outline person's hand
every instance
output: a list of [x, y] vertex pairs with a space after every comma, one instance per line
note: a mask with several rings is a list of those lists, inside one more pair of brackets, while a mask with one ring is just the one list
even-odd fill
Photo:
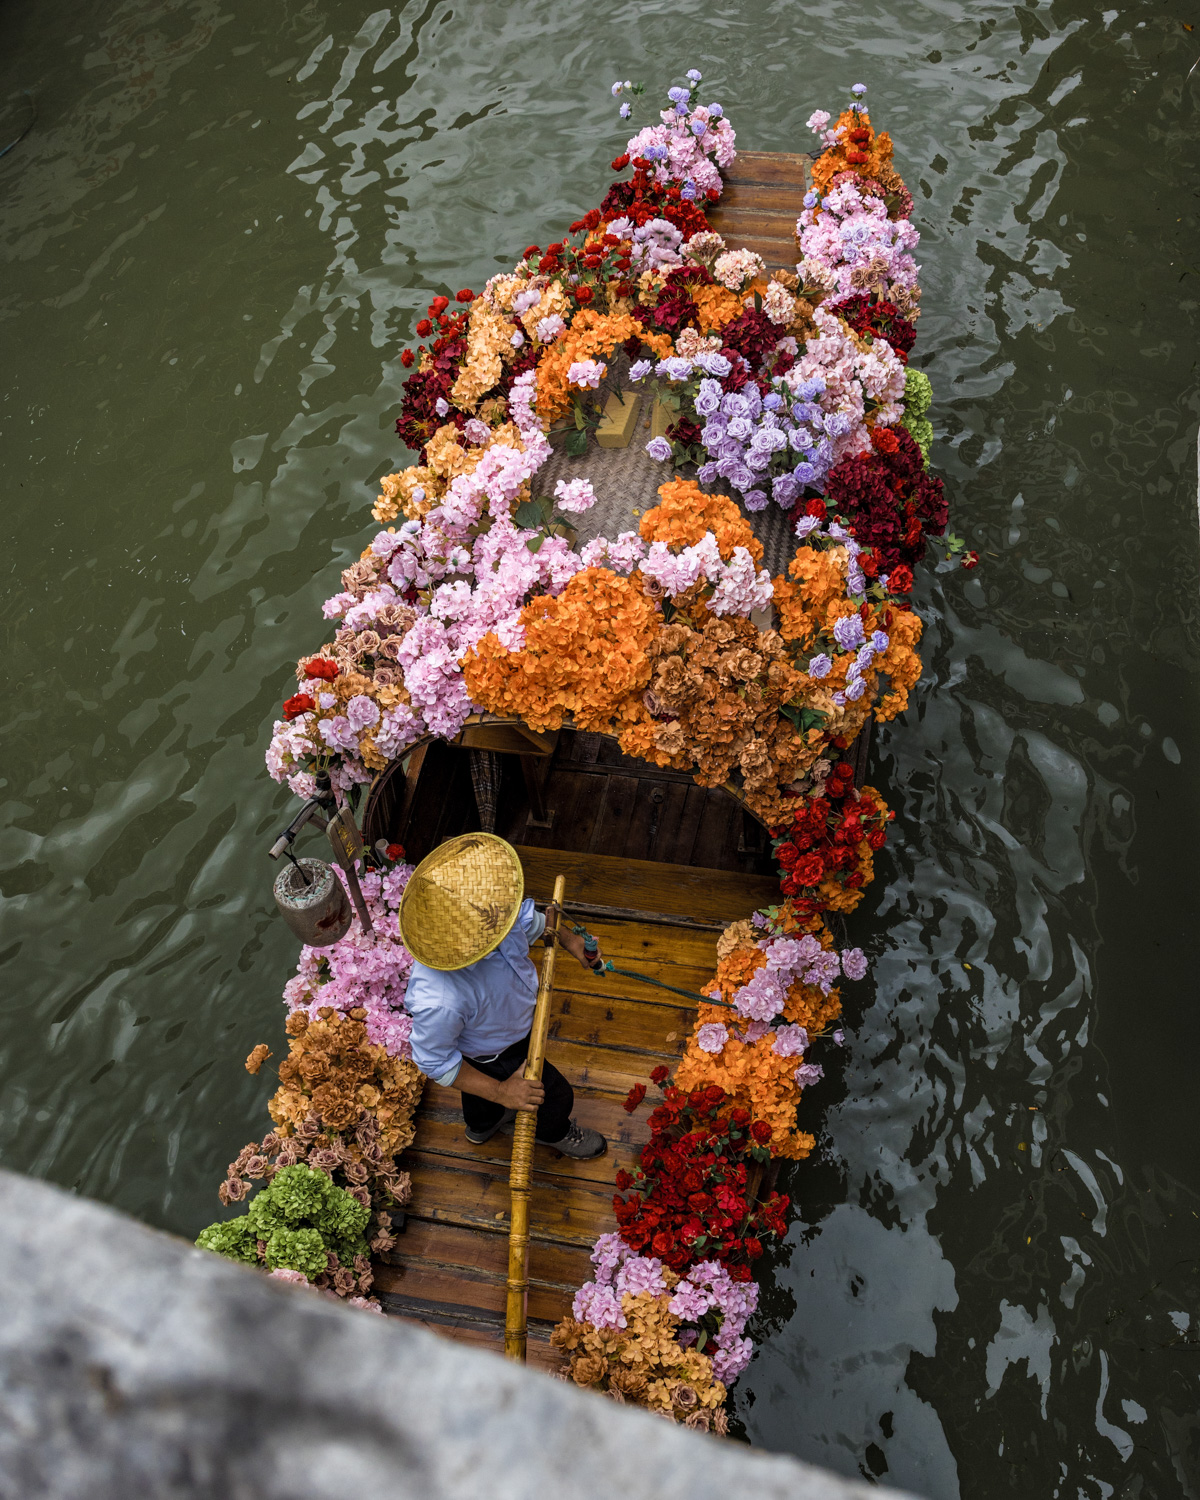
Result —
[[519, 1071], [501, 1084], [501, 1102], [505, 1107], [520, 1110], [535, 1110], [544, 1102], [545, 1090], [542, 1082], [526, 1080]]
[[558, 935], [559, 941], [565, 949], [573, 955], [584, 969], [590, 972], [596, 972], [603, 961], [603, 956], [599, 949], [589, 959], [584, 949], [584, 935], [575, 933], [560, 927]]

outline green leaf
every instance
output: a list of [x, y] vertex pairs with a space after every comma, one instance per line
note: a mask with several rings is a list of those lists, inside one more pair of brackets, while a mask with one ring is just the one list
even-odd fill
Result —
[[585, 425], [585, 418], [582, 406], [577, 403], [574, 408], [574, 415], [575, 425], [577, 429], [583, 429]]
[[546, 514], [546, 506], [544, 501], [536, 500], [527, 500], [522, 502], [513, 510], [513, 521], [519, 528], [535, 528], [541, 526], [544, 522]]
[[545, 540], [545, 536], [541, 533], [531, 538], [527, 539], [526, 545], [531, 552], [535, 554], [539, 552]]
[[568, 455], [575, 457], [583, 456], [587, 449], [588, 435], [585, 428], [567, 435], [564, 447]]

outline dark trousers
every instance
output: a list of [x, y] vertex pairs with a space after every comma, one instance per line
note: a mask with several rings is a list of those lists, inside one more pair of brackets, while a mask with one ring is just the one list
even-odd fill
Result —
[[[545, 1060], [541, 1077], [546, 1096], [536, 1116], [536, 1138], [544, 1143], [553, 1144], [563, 1139], [568, 1130], [574, 1099], [572, 1086], [553, 1065]], [[490, 1062], [469, 1058], [464, 1059], [471, 1067], [498, 1081], [505, 1081], [526, 1063], [530, 1039], [530, 1035], [512, 1044]], [[478, 1132], [486, 1131], [496, 1125], [504, 1113], [504, 1107], [500, 1104], [463, 1091], [461, 1095], [463, 1117], [468, 1128]]]

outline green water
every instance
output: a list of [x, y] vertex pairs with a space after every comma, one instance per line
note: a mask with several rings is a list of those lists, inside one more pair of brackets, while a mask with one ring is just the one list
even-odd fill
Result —
[[1200, 10], [1071, 4], [618, 4], [576, 12], [546, 3], [342, 6], [9, 0], [0, 11], [0, 147], [21, 131], [36, 98], [37, 126], [0, 164], [5, 733], [0, 828], [1, 1158], [189, 1236], [214, 1215], [221, 1167], [264, 1124], [267, 1087], [240, 1066], [254, 1042], [281, 1039], [279, 992], [296, 954], [271, 908], [265, 848], [289, 801], [262, 772], [262, 753], [295, 656], [320, 641], [319, 603], [363, 542], [375, 480], [404, 457], [393, 435], [404, 343], [431, 294], [475, 286], [598, 200], [621, 139], [607, 84], [701, 67], [749, 148], [806, 149], [805, 118], [861, 80], [915, 195], [926, 295], [916, 358], [935, 382], [938, 449], [957, 528], [983, 556], [979, 572], [925, 578], [926, 672], [913, 712], [881, 737], [872, 774], [897, 806], [896, 836], [852, 931], [877, 957], [874, 980], [849, 999], [851, 1045], [803, 1110], [822, 1147], [792, 1178], [799, 1217], [767, 1284], [760, 1354], [738, 1387], [737, 1407], [751, 1441], [935, 1496], [1188, 1497], [1200, 1492], [1198, 1178], [1194, 1108], [1197, 686], [1196, 139]]

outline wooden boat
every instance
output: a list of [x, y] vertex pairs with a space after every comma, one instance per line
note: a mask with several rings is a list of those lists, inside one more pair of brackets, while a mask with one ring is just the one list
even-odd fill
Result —
[[[519, 723], [481, 714], [470, 721], [454, 745], [431, 739], [406, 753], [376, 778], [364, 814], [364, 838], [401, 843], [414, 863], [447, 837], [488, 825], [516, 846], [524, 868], [527, 894], [547, 902], [557, 874], [566, 876], [566, 914], [585, 923], [615, 963], [692, 992], [711, 980], [723, 927], [778, 899], [779, 889], [766, 832], [729, 789], [699, 787], [690, 776], [629, 759], [607, 737], [568, 730], [540, 735]], [[621, 1105], [631, 1086], [680, 1056], [693, 1024], [695, 1002], [617, 975], [589, 976], [568, 959], [558, 965], [551, 1015], [549, 1057], [575, 1087], [577, 1119], [608, 1137], [608, 1155], [579, 1163], [539, 1145], [534, 1158], [528, 1300], [530, 1363], [553, 1363], [549, 1334], [592, 1271], [588, 1255], [598, 1235], [613, 1228], [614, 1176], [646, 1139], [645, 1111], [631, 1117]], [[456, 1092], [428, 1083], [417, 1119], [416, 1141], [403, 1159], [413, 1178], [413, 1196], [397, 1249], [375, 1267], [375, 1291], [389, 1313], [462, 1342], [502, 1351], [508, 1250], [510, 1137], [502, 1133], [480, 1147], [466, 1142]], [[753, 249], [773, 268], [795, 263], [793, 233], [812, 157], [796, 154], [741, 152], [711, 222], [731, 246]], [[865, 736], [857, 748], [860, 785], [866, 750]]]

